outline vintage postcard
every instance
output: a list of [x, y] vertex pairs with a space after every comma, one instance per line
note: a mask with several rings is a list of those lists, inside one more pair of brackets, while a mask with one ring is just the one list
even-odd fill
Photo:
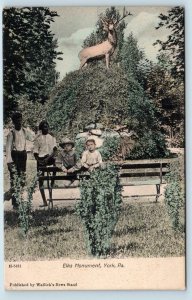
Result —
[[184, 21], [184, 6], [99, 6], [95, 7], [6, 7], [3, 11], [3, 71], [4, 105], [4, 254], [5, 290], [185, 290], [185, 200], [184, 135], [185, 76]]

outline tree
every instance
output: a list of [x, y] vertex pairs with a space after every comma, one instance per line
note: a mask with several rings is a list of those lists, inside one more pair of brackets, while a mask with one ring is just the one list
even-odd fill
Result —
[[119, 53], [120, 60], [120, 64], [123, 69], [124, 69], [128, 76], [132, 76], [135, 78], [140, 79], [138, 75], [140, 75], [139, 69], [140, 65], [139, 65], [141, 60], [144, 58], [144, 52], [139, 49], [137, 40], [136, 39], [133, 35], [132, 33], [131, 33], [124, 42], [121, 48], [120, 55]]
[[[177, 6], [170, 9], [166, 15], [160, 14], [159, 18], [161, 20], [157, 28], [158, 29], [164, 26], [171, 30], [171, 34], [170, 34], [165, 42], [157, 40], [155, 44], [161, 44], [160, 54], [164, 53], [168, 58], [169, 64], [163, 66], [165, 71], [166, 77], [163, 84], [162, 77], [160, 86], [164, 91], [164, 95], [162, 101], [162, 105], [166, 114], [164, 114], [164, 120], [170, 128], [170, 133], [171, 141], [173, 146], [177, 146], [184, 147], [184, 95], [185, 57], [184, 24], [184, 8]], [[161, 67], [163, 62], [161, 59]]]
[[56, 52], [57, 42], [50, 30], [50, 26], [51, 22], [54, 22], [54, 18], [58, 16], [56, 12], [52, 11], [49, 8], [35, 7], [15, 8], [10, 8], [4, 9], [3, 14], [3, 57], [4, 79], [4, 114], [5, 120], [11, 115], [12, 111], [18, 108], [18, 99], [24, 95], [30, 101], [43, 103], [47, 100], [50, 89], [55, 85], [58, 75], [55, 69], [55, 59], [62, 59], [61, 57], [57, 57], [62, 53]]
[[161, 46], [161, 50], [166, 51], [168, 51], [170, 55], [170, 60], [172, 64], [172, 68], [171, 68], [173, 76], [176, 78], [178, 77], [182, 80], [184, 80], [184, 71], [185, 57], [184, 53], [185, 49], [184, 38], [184, 8], [182, 7], [176, 6], [169, 10], [168, 14], [167, 15], [163, 14], [160, 14], [159, 17], [161, 21], [160, 22], [156, 29], [158, 29], [164, 26], [169, 29], [171, 30], [171, 34], [170, 34], [165, 42], [158, 40], [157, 40], [155, 44], [160, 44]]
[[160, 123], [161, 129], [170, 139], [172, 146], [177, 146], [184, 147], [184, 86], [183, 82], [179, 80], [174, 78], [171, 71], [172, 66], [168, 56], [162, 53], [158, 56], [158, 62], [151, 64], [151, 69], [147, 72], [146, 77], [146, 87], [145, 85], [147, 95], [152, 98], [157, 108], [159, 121]]

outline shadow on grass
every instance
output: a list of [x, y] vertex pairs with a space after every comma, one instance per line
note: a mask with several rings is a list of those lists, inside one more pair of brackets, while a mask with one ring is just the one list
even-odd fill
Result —
[[5, 211], [4, 214], [4, 224], [6, 224], [8, 226], [13, 227], [17, 226], [19, 221], [18, 218], [18, 212], [14, 211]]
[[[32, 228], [43, 226], [50, 226], [50, 225], [58, 223], [58, 218], [61, 217], [65, 217], [66, 215], [70, 215], [74, 214], [74, 209], [62, 208], [56, 208], [58, 209], [50, 210], [36, 210], [32, 212], [32, 216], [31, 225]], [[5, 211], [4, 214], [4, 221], [6, 225], [6, 226], [13, 227], [18, 226], [19, 222], [19, 215], [17, 211]]]
[[114, 231], [113, 235], [119, 237], [123, 235], [130, 234], [134, 234], [140, 232], [142, 230], [146, 230], [147, 226], [145, 225], [141, 225], [143, 226], [139, 226], [135, 227], [137, 226], [132, 227], [126, 226], [123, 228], [119, 230]]
[[110, 253], [110, 255], [116, 255], [120, 253], [125, 253], [127, 251], [138, 251], [136, 250], [140, 249], [139, 243], [134, 242], [130, 242], [132, 243], [128, 243], [127, 245], [121, 245], [115, 246], [117, 245], [113, 243], [111, 246]]
[[[45, 235], [43, 236], [48, 236], [54, 234], [58, 234], [59, 232], [59, 234], [72, 232], [73, 230], [70, 228], [66, 228], [64, 229], [60, 228], [52, 229], [48, 229], [48, 227], [45, 227], [44, 225], [44, 227], [36, 232], [35, 233], [34, 235], [37, 236], [41, 234]], [[63, 241], [67, 241], [67, 239], [63, 239]]]

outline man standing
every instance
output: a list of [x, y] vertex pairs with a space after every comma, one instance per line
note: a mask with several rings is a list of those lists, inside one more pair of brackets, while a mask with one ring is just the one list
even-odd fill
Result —
[[[37, 162], [37, 171], [40, 171], [41, 167], [47, 167], [45, 166], [55, 165], [55, 157], [57, 150], [57, 146], [55, 137], [54, 137], [50, 134], [49, 133], [49, 126], [48, 121], [44, 120], [39, 124], [39, 130], [40, 132], [35, 139], [34, 143], [34, 147], [33, 150], [34, 156]], [[39, 187], [40, 191], [43, 201], [43, 205], [40, 205], [40, 207], [44, 207], [48, 206], [45, 194], [42, 180], [39, 180]], [[51, 184], [53, 187], [54, 181], [54, 180], [52, 180]], [[56, 175], [56, 172], [53, 172], [53, 175]], [[42, 172], [42, 175], [44, 175], [44, 172]]]
[[10, 182], [12, 198], [12, 204], [14, 209], [18, 208], [18, 204], [14, 195], [14, 179], [15, 175], [19, 176], [23, 179], [21, 185], [25, 185], [26, 162], [27, 162], [26, 141], [28, 138], [27, 130], [26, 129], [22, 127], [22, 114], [19, 112], [15, 112], [12, 116], [12, 120], [14, 127], [9, 133], [7, 137], [6, 148], [6, 158], [8, 169], [10, 173]]

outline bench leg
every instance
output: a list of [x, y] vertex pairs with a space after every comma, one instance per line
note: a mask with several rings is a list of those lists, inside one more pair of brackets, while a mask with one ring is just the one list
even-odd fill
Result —
[[54, 200], [50, 199], [48, 201], [48, 207], [49, 209], [53, 209], [53, 201]]
[[[47, 200], [45, 195], [44, 184], [44, 180], [41, 180], [39, 177], [39, 191], [40, 191], [44, 206], [45, 205], [47, 205]], [[43, 171], [42, 176], [44, 176], [44, 172]]]
[[156, 193], [157, 191], [156, 198], [156, 202], [157, 202], [160, 195], [160, 184], [156, 184]]
[[[53, 203], [52, 194], [52, 190], [54, 181], [52, 179], [51, 181], [51, 185], [50, 182], [48, 178], [47, 183], [49, 195], [48, 204], [48, 208], [51, 209], [53, 208]], [[49, 172], [47, 172], [47, 176], [50, 176]]]
[[49, 190], [49, 196], [48, 203], [49, 209], [52, 208], [53, 208], [53, 204], [52, 191], [52, 187], [49, 187], [48, 192]]

